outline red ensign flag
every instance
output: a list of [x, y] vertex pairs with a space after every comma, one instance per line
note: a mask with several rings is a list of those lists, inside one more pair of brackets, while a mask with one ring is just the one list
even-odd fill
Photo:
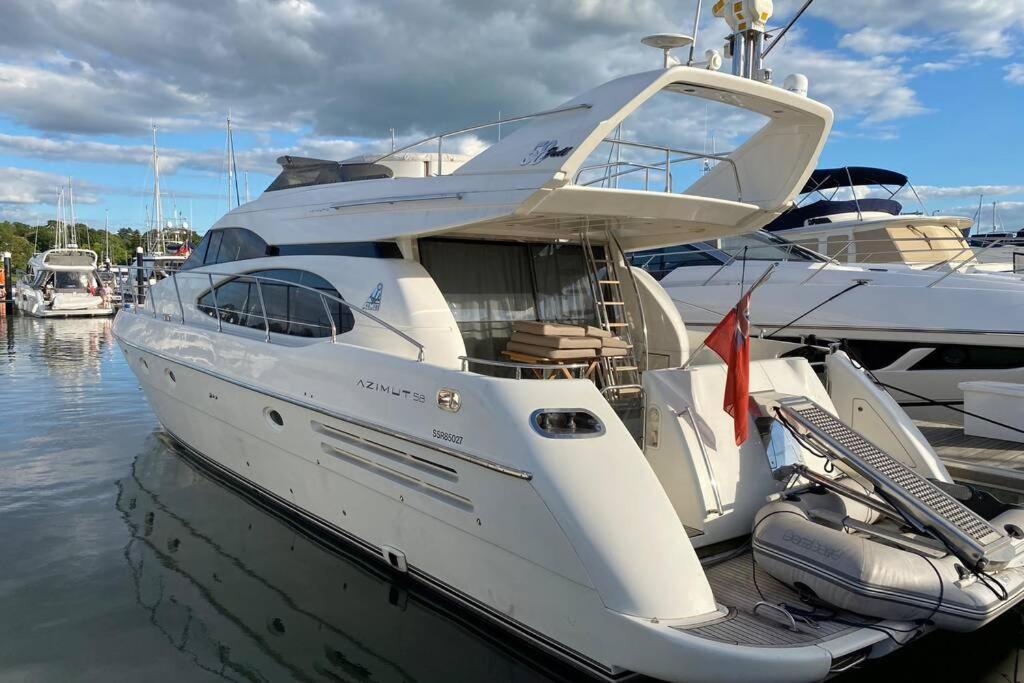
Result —
[[737, 304], [721, 321], [705, 340], [705, 345], [719, 355], [728, 366], [723, 407], [726, 412], [733, 417], [736, 444], [740, 445], [745, 442], [748, 436], [749, 370], [750, 347], [749, 332], [749, 305], [752, 290], [746, 293]]

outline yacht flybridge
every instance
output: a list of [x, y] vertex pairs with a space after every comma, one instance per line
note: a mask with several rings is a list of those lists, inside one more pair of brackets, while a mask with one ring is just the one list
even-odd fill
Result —
[[[985, 499], [985, 508], [957, 487], [906, 416], [840, 353], [830, 355], [831, 395], [802, 357], [753, 362], [751, 437], [737, 447], [732, 420], [721, 408], [726, 372], [721, 364], [682, 368], [690, 352], [683, 320], [654, 278], [625, 264], [624, 251], [748, 232], [784, 210], [811, 173], [833, 120], [826, 106], [762, 82], [685, 66], [621, 77], [538, 115], [471, 159], [449, 159], [435, 137], [437, 154], [398, 153], [349, 163], [283, 158], [281, 175], [261, 197], [225, 215], [206, 235], [180, 271], [148, 288], [143, 304], [117, 316], [114, 332], [165, 429], [208, 466], [554, 654], [595, 675], [613, 678], [636, 672], [671, 681], [812, 681], [878, 656], [935, 627], [973, 630], [1018, 602], [1024, 588], [1024, 512]], [[708, 156], [631, 137], [633, 119], [652, 101], [664, 117], [684, 116], [692, 102], [733, 106], [763, 122], [758, 131], [684, 189], [679, 179]]]

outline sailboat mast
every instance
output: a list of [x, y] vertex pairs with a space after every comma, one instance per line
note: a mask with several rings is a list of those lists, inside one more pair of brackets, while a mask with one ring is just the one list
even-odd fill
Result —
[[153, 143], [152, 154], [154, 174], [154, 190], [153, 219], [157, 242], [155, 251], [160, 254], [163, 250], [163, 221], [161, 203], [160, 187], [159, 164], [159, 158], [157, 148], [157, 128], [154, 123], [152, 126], [152, 135]]
[[228, 211], [232, 209], [231, 202], [232, 178], [234, 185], [235, 207], [240, 206], [241, 202], [241, 195], [239, 189], [239, 184], [233, 138], [233, 132], [231, 122], [230, 111], [227, 118], [227, 150], [228, 156], [227, 160], [228, 170]]
[[61, 236], [63, 223], [63, 188], [58, 186], [56, 190], [56, 218], [54, 228], [54, 241], [50, 248], [59, 248], [63, 245]]
[[77, 237], [77, 221], [75, 213], [74, 205], [72, 181], [69, 176], [68, 181], [69, 211], [70, 213], [70, 228], [68, 232], [68, 242], [67, 246], [70, 248], [78, 248]]
[[104, 229], [105, 235], [104, 260], [109, 263], [110, 259], [109, 234], [109, 209], [105, 209], [105, 214]]
[[230, 109], [226, 118], [225, 162], [227, 169], [227, 209], [229, 212], [232, 208], [232, 187], [233, 175], [232, 152], [232, 143], [231, 124]]

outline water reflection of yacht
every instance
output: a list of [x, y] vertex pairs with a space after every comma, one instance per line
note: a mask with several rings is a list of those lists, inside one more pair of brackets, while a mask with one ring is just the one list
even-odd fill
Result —
[[[672, 681], [818, 681], [935, 628], [975, 630], [1024, 598], [1024, 540], [1008, 535], [1021, 512], [1000, 506], [976, 512], [948, 491], [950, 476], [904, 413], [840, 353], [830, 355], [828, 390], [802, 357], [754, 361], [750, 374], [756, 416], [736, 424], [722, 408], [727, 372], [722, 364], [681, 367], [690, 353], [684, 321], [654, 278], [625, 264], [624, 251], [746, 233], [787, 206], [812, 170], [832, 123], [831, 110], [795, 92], [701, 68], [680, 66], [616, 78], [530, 120], [453, 170], [444, 165], [442, 135], [429, 141], [438, 154], [427, 175], [404, 177], [385, 154], [370, 163], [282, 159], [282, 174], [260, 198], [230, 212], [211, 228], [181, 270], [150, 287], [143, 306], [115, 318], [115, 334], [164, 428], [220, 475], [360, 548], [380, 564], [422, 582], [513, 633], [588, 672], [612, 678], [634, 672]], [[661, 122], [719, 105], [760, 125], [748, 138], [687, 186], [685, 170], [708, 155], [627, 135], [649, 102], [658, 102]], [[795, 625], [804, 585], [832, 605], [803, 630]], [[981, 583], [965, 582], [957, 567], [1001, 581], [1008, 594], [997, 600]], [[858, 547], [823, 555], [814, 549], [850, 541]]]
[[550, 680], [531, 663], [502, 650], [486, 633], [442, 610], [431, 595], [394, 582], [380, 567], [324, 545], [325, 540], [273, 516], [234, 491], [228, 490], [169, 452], [163, 444], [152, 440], [133, 464], [131, 474], [119, 482], [117, 505], [132, 535], [124, 553], [131, 570], [139, 604], [151, 614], [151, 623], [201, 668], [238, 680], [489, 681]]

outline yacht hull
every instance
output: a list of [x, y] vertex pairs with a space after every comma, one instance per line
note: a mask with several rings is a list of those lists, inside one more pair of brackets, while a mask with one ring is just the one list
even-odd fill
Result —
[[40, 291], [27, 287], [19, 286], [15, 293], [15, 303], [19, 310], [29, 315], [42, 318], [59, 318], [109, 316], [114, 313], [114, 309], [109, 306], [101, 305], [99, 297], [81, 297], [90, 299], [79, 304], [65, 300], [65, 306], [56, 305], [45, 300]]
[[[816, 681], [826, 677], [835, 658], [874, 647], [881, 635], [860, 631], [823, 643], [788, 648], [744, 647], [691, 635], [679, 626], [694, 621], [631, 616], [606, 607], [561, 529], [571, 521], [552, 518], [550, 502], [538, 494], [530, 472], [497, 466], [497, 460], [469, 464], [440, 448], [427, 450], [397, 434], [375, 433], [377, 442], [359, 454], [351, 435], [369, 436], [363, 422], [313, 402], [318, 396], [301, 399], [225, 376], [194, 361], [199, 347], [175, 341], [179, 349], [148, 348], [152, 340], [172, 338], [178, 326], [143, 315], [122, 314], [115, 320], [115, 334], [156, 415], [169, 433], [193, 455], [224, 476], [385, 563], [388, 549], [398, 550], [402, 561], [389, 564], [531, 643], [597, 677], [618, 679], [634, 671], [672, 681], [715, 681], [727, 673], [752, 681]], [[386, 457], [367, 464], [366, 452], [380, 456], [399, 447], [442, 468], [400, 466]], [[389, 423], [406, 425], [417, 420], [412, 411], [405, 422], [392, 413]], [[228, 344], [264, 344], [219, 334]], [[491, 436], [497, 457], [503, 441], [495, 428]], [[285, 424], [281, 429], [269, 417], [269, 410], [277, 411]], [[337, 384], [348, 384], [344, 366], [338, 365]], [[259, 354], [250, 354], [249, 364], [260, 366]]]

